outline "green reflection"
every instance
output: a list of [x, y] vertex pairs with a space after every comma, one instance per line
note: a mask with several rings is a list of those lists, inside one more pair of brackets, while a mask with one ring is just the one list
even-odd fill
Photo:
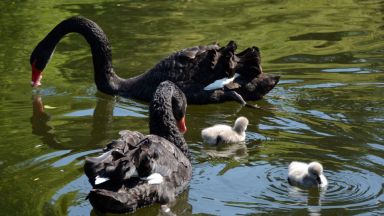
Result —
[[[183, 48], [217, 41], [224, 44], [233, 39], [237, 41], [240, 49], [253, 45], [260, 46], [264, 71], [282, 75], [281, 83], [263, 100], [255, 103], [271, 110], [250, 110], [232, 102], [217, 105], [189, 106], [187, 119], [188, 131], [186, 138], [193, 153], [194, 176], [190, 189], [179, 198], [172, 210], [180, 215], [199, 214], [248, 214], [267, 213], [271, 215], [291, 214], [306, 215], [316, 208], [322, 215], [347, 214], [383, 214], [384, 137], [383, 120], [384, 110], [383, 39], [383, 3], [376, 1], [300, 1], [131, 1], [71, 0], [67, 1], [0, 1], [0, 138], [0, 191], [3, 196], [0, 208], [3, 215], [96, 215], [85, 198], [90, 188], [83, 174], [82, 163], [86, 155], [96, 155], [106, 142], [117, 137], [119, 130], [128, 129], [148, 133], [147, 104], [136, 101], [102, 95], [95, 90], [90, 49], [84, 39], [77, 35], [69, 35], [58, 46], [44, 76], [44, 87], [37, 91], [29, 88], [30, 76], [29, 55], [36, 44], [60, 21], [74, 15], [81, 15], [96, 21], [107, 34], [112, 46], [114, 67], [120, 76], [129, 77], [144, 72], [170, 53]], [[329, 191], [322, 197], [308, 190], [293, 196], [285, 179], [287, 165], [293, 160], [319, 160], [324, 164], [330, 183]], [[246, 144], [218, 147], [206, 146], [201, 142], [200, 133], [202, 128], [218, 123], [231, 123], [240, 114], [250, 119]], [[157, 205], [137, 211], [136, 215], [158, 215]]]

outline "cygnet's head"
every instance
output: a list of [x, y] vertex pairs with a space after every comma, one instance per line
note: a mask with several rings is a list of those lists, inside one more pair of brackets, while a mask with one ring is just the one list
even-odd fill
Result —
[[323, 176], [323, 169], [322, 165], [318, 162], [311, 162], [308, 167], [308, 173], [317, 179], [315, 180], [320, 184], [322, 184], [320, 177], [322, 174]]
[[233, 128], [236, 132], [241, 133], [245, 132], [245, 130], [246, 130], [249, 123], [248, 119], [245, 117], [240, 117], [238, 118], [237, 118], [234, 124], [234, 127]]

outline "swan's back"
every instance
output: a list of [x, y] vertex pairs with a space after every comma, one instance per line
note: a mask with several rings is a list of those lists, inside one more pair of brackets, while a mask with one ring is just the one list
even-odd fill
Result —
[[223, 131], [230, 134], [234, 134], [233, 133], [232, 127], [228, 126], [229, 125], [218, 124], [211, 127], [206, 128], [202, 130], [201, 134], [204, 142], [208, 144], [218, 144], [218, 140], [217, 139]]
[[[218, 79], [225, 77], [232, 77], [234, 74], [234, 68], [235, 64], [229, 64], [228, 61], [234, 61], [230, 57], [226, 57], [226, 54], [230, 52], [234, 53], [234, 47], [230, 46], [225, 47], [226, 51], [216, 44], [211, 45], [190, 47], [176, 52], [159, 62], [156, 66], [149, 71], [148, 75], [155, 80], [172, 80], [172, 82], [177, 83], [180, 88], [183, 88], [187, 86], [194, 85], [204, 86]], [[215, 71], [216, 67], [221, 69]]]
[[303, 178], [303, 176], [307, 175], [308, 173], [308, 164], [300, 162], [293, 161], [295, 162], [291, 162], [288, 168], [288, 173], [290, 180], [299, 181]]
[[187, 188], [192, 175], [192, 167], [190, 162], [180, 150], [169, 141], [161, 137], [154, 135], [147, 135], [141, 141], [136, 148], [128, 153], [128, 158], [136, 164], [141, 164], [137, 167], [139, 176], [148, 176], [152, 173], [157, 173], [164, 177], [164, 181], [160, 184], [150, 184], [146, 181], [137, 177], [133, 177], [127, 180], [121, 182], [109, 181], [99, 186], [96, 186], [90, 193], [88, 197], [92, 205], [99, 210], [103, 212], [112, 212], [117, 213], [130, 212], [134, 211], [138, 208], [157, 202], [163, 204], [170, 202], [179, 194]]

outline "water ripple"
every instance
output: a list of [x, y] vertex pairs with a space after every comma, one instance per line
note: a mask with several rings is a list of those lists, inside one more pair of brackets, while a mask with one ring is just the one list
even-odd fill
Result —
[[287, 205], [286, 208], [292, 205], [297, 206], [309, 205], [310, 206], [317, 205], [322, 206], [322, 209], [347, 208], [364, 209], [375, 208], [378, 204], [378, 198], [382, 195], [384, 188], [383, 177], [369, 171], [354, 167], [349, 167], [345, 170], [333, 171], [325, 171], [325, 176], [328, 178], [329, 184], [326, 188], [322, 189], [313, 188], [311, 189], [301, 189], [289, 185], [286, 180], [287, 170], [285, 167], [271, 167], [266, 170], [266, 179], [269, 180], [265, 197], [268, 201], [273, 199], [282, 205]]
[[[240, 212], [245, 214], [267, 212], [282, 212], [289, 211], [293, 209], [304, 210], [312, 214], [319, 214], [323, 211], [348, 208], [349, 209], [359, 211], [364, 210], [377, 209], [383, 200], [384, 182], [382, 177], [370, 171], [351, 166], [347, 166], [340, 170], [332, 169], [325, 171], [325, 175], [328, 179], [329, 185], [324, 189], [314, 188], [307, 189], [290, 186], [287, 180], [288, 164], [280, 164], [272, 165], [262, 161], [253, 164], [253, 166], [245, 166], [237, 167], [236, 170], [229, 170], [223, 174], [219, 170], [223, 168], [223, 165], [196, 167], [195, 172], [201, 169], [200, 173], [195, 173], [194, 179], [192, 185], [193, 190], [192, 197], [206, 197], [204, 205], [210, 206], [210, 212]], [[210, 193], [210, 191], [220, 191], [220, 193]], [[219, 204], [224, 202], [224, 206]]]

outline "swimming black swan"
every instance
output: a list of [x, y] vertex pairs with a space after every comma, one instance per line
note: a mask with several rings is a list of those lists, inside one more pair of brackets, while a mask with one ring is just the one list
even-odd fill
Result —
[[210, 144], [232, 143], [240, 142], [245, 140], [245, 136], [246, 136], [245, 132], [247, 128], [249, 122], [247, 118], [245, 117], [240, 117], [236, 119], [236, 120], [233, 127], [229, 126], [230, 125], [219, 124], [203, 129], [201, 133], [204, 142]]
[[[216, 44], [205, 46], [198, 46], [181, 50], [162, 60], [150, 70], [138, 76], [127, 79], [121, 78], [113, 71], [111, 49], [107, 37], [100, 27], [91, 20], [78, 16], [64, 20], [53, 29], [34, 49], [30, 57], [30, 63], [32, 67], [32, 85], [37, 86], [41, 85], [42, 72], [46, 66], [57, 44], [65, 34], [75, 32], [83, 35], [91, 47], [94, 69], [94, 76], [97, 88], [104, 93], [143, 100], [150, 101], [154, 91], [160, 82], [167, 80], [173, 81], [185, 93], [188, 103], [199, 104], [215, 103], [230, 100], [236, 100], [246, 105], [245, 100], [255, 100], [260, 99], [272, 89], [279, 82], [279, 76], [264, 74], [260, 62], [260, 55], [258, 47], [247, 48], [242, 53], [234, 54], [237, 46], [232, 40], [227, 46], [221, 47]], [[221, 80], [222, 82], [213, 84], [217, 80]]]
[[105, 149], [105, 153], [98, 157], [93, 157], [87, 158], [84, 166], [84, 170], [90, 182], [94, 186], [88, 197], [93, 207], [103, 212], [111, 212], [118, 213], [135, 211], [138, 208], [155, 203], [166, 204], [174, 200], [175, 196], [179, 194], [186, 189], [190, 181], [192, 173], [192, 168], [189, 160], [190, 154], [187, 145], [181, 132], [186, 132], [185, 119], [186, 107], [187, 105], [185, 96], [181, 90], [169, 80], [161, 83], [154, 94], [153, 99], [150, 104], [150, 120], [149, 124], [150, 130], [150, 135], [145, 136], [139, 132], [125, 131], [120, 132], [121, 138], [108, 144]]
[[316, 162], [312, 162], [308, 164], [306, 163], [294, 161], [290, 163], [288, 170], [288, 180], [290, 184], [297, 186], [309, 187], [316, 186], [323, 187], [327, 186], [328, 182], [326, 178], [323, 173], [323, 167], [320, 163]]

